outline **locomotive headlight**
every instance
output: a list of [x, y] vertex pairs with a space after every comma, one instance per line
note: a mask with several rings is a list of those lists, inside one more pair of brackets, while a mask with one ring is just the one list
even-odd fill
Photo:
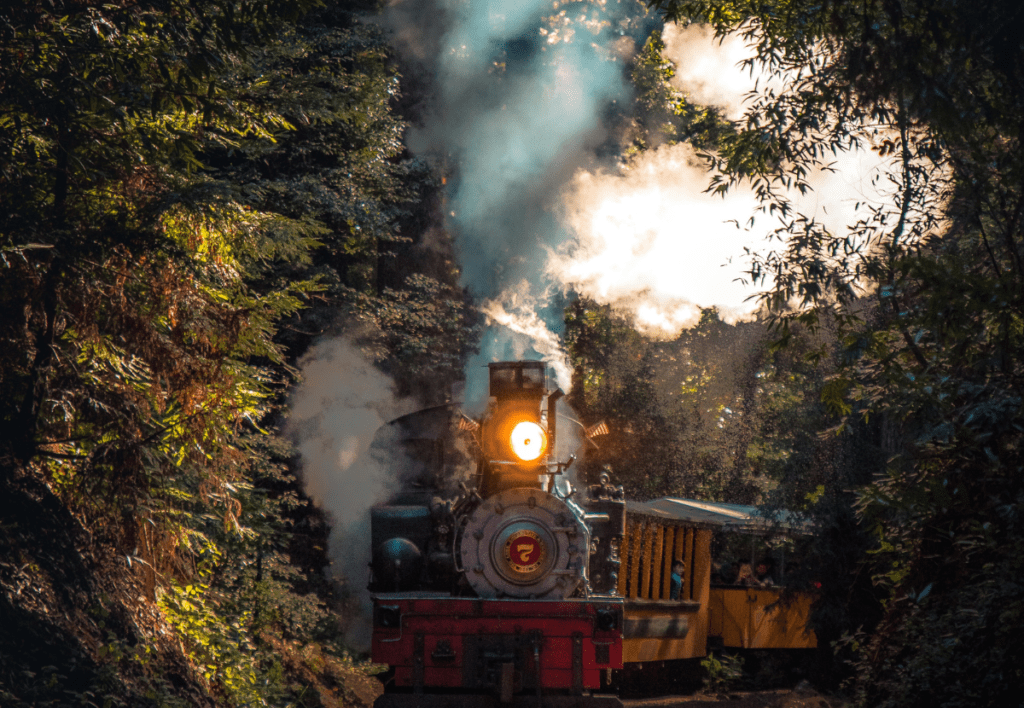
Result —
[[520, 460], [527, 462], [536, 460], [544, 454], [547, 444], [546, 434], [540, 425], [531, 421], [519, 422], [513, 429], [510, 438], [511, 449]]

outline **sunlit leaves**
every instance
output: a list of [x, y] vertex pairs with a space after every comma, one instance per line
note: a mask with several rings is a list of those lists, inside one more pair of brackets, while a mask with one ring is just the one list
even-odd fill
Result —
[[[820, 398], [848, 421], [870, 421], [881, 433], [888, 462], [874, 467], [874, 482], [861, 489], [860, 516], [877, 532], [876, 577], [891, 590], [889, 613], [871, 648], [872, 660], [863, 662], [865, 705], [900, 705], [925, 695], [967, 706], [971, 696], [994, 696], [1001, 690], [959, 667], [969, 664], [1009, 676], [1018, 662], [1001, 636], [964, 625], [977, 639], [970, 657], [927, 649], [942, 644], [963, 600], [956, 588], [976, 586], [980, 613], [994, 613], [987, 599], [1005, 592], [993, 582], [995, 569], [1018, 568], [1023, 556], [1016, 510], [1021, 498], [1024, 391], [1021, 386], [1022, 241], [1024, 92], [1018, 79], [1024, 66], [1020, 3], [920, 2], [804, 3], [787, 0], [671, 0], [653, 3], [674, 17], [710, 21], [720, 33], [739, 29], [757, 45], [758, 57], [789, 83], [784, 89], [765, 93], [751, 106], [741, 132], [725, 140], [717, 165], [721, 190], [748, 179], [769, 212], [783, 215], [782, 245], [755, 264], [753, 276], [771, 287], [765, 297], [784, 336], [798, 319], [838, 331], [841, 371], [824, 385]], [[784, 191], [804, 188], [833, 151], [871, 143], [890, 161], [888, 190], [881, 203], [858, 205], [860, 215], [847, 234], [833, 234], [808, 216], [800, 216]], [[908, 598], [927, 607], [932, 626], [906, 607]]]
[[711, 150], [733, 127], [721, 116], [718, 108], [694, 105], [670, 82], [675, 75], [675, 68], [664, 55], [665, 46], [659, 29], [652, 33], [633, 61], [630, 76], [635, 92], [632, 136], [633, 146], [627, 150], [627, 156], [659, 145], [687, 141], [699, 150]]
[[237, 434], [257, 427], [267, 413], [267, 399], [280, 374], [255, 363], [284, 362], [274, 338], [278, 320], [295, 312], [315, 285], [311, 279], [271, 285], [260, 280], [277, 260], [304, 263], [322, 227], [303, 219], [292, 220], [245, 204], [237, 185], [197, 177], [203, 152], [255, 140], [272, 144], [274, 135], [292, 126], [276, 106], [246, 99], [232, 84], [227, 69], [243, 63], [250, 43], [274, 31], [268, 23], [302, 4], [213, 2], [201, 9], [189, 3], [143, 4], [130, 9], [100, 3], [77, 4], [73, 13], [38, 5], [6, 10], [0, 92], [4, 129], [0, 137], [0, 182], [7, 206], [0, 218], [4, 273], [0, 322], [5, 340], [2, 455], [16, 455], [25, 463], [41, 457], [64, 499], [92, 518], [121, 514], [120, 504], [162, 528], [183, 498], [214, 498], [197, 493], [205, 481], [232, 478], [245, 468]]
[[[461, 291], [434, 281], [411, 281], [408, 290], [375, 290], [378, 258], [409, 239], [398, 231], [429, 172], [401, 160], [403, 123], [391, 113], [398, 86], [381, 32], [361, 26], [337, 6], [296, 26], [285, 21], [313, 4], [304, 0], [108, 3], [55, 1], [0, 9], [0, 364], [0, 478], [16, 473], [54, 494], [89, 532], [89, 550], [133, 575], [130, 604], [155, 600], [182, 642], [151, 642], [147, 632], [105, 642], [97, 656], [115, 673], [160, 644], [182, 646], [219, 702], [238, 705], [286, 705], [295, 698], [276, 652], [289, 652], [283, 641], [308, 645], [321, 667], [342, 662], [330, 649], [311, 642], [316, 631], [335, 636], [321, 601], [293, 593], [320, 583], [318, 559], [302, 572], [288, 565], [289, 512], [301, 505], [281, 472], [290, 453], [270, 450], [274, 402], [292, 374], [279, 330], [316, 297], [331, 325], [351, 283], [369, 298], [365, 319], [380, 316], [388, 364], [400, 369], [407, 354], [417, 376], [457, 378], [461, 354], [434, 356], [440, 352], [462, 352], [472, 332]], [[152, 695], [153, 703], [178, 705], [173, 696]]]

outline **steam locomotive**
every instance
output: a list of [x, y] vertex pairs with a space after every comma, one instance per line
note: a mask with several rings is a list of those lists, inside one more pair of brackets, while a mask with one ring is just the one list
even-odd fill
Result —
[[[735, 508], [671, 498], [644, 504], [626, 501], [622, 487], [613, 485], [607, 473], [587, 489], [575, 489], [564, 474], [576, 458], [556, 459], [558, 390], [549, 390], [544, 362], [516, 361], [489, 364], [489, 405], [481, 420], [470, 419], [455, 406], [438, 406], [397, 419], [380, 432], [374, 448], [405, 470], [403, 485], [387, 502], [371, 509], [371, 590], [373, 598], [372, 661], [391, 667], [377, 708], [520, 706], [592, 708], [622, 706], [617, 696], [597, 693], [605, 677], [626, 664], [703, 656], [716, 622], [729, 641], [749, 644], [756, 636], [725, 614], [726, 603], [716, 601], [710, 582], [712, 536], [744, 515]], [[745, 613], [760, 602], [761, 619], [775, 628], [760, 637], [761, 646], [814, 646], [805, 629], [806, 605], [788, 603], [780, 615], [778, 595], [734, 600]]]

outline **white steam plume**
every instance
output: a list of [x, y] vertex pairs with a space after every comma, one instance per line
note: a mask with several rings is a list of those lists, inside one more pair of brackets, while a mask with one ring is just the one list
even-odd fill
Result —
[[[471, 363], [466, 398], [472, 402], [479, 366], [518, 350], [524, 358], [558, 356], [556, 367], [566, 367], [554, 344], [563, 326], [561, 309], [527, 311], [507, 305], [526, 281], [536, 302], [549, 287], [542, 279], [546, 249], [557, 247], [568, 237], [551, 212], [558, 194], [575, 172], [593, 162], [596, 147], [606, 139], [600, 120], [610, 103], [629, 99], [623, 72], [631, 44], [623, 32], [634, 29], [643, 8], [635, 2], [557, 2], [549, 0], [393, 0], [385, 21], [410, 60], [427, 69], [437, 83], [434, 100], [421, 125], [411, 129], [407, 141], [414, 152], [441, 157], [452, 169], [445, 210], [448, 225], [458, 236], [464, 283], [479, 299], [492, 301], [486, 310], [492, 330], [485, 334], [481, 354]], [[559, 373], [559, 385], [568, 388], [569, 376]]]
[[649, 152], [628, 171], [580, 171], [564, 192], [562, 218], [576, 240], [550, 254], [546, 272], [553, 278], [603, 303], [634, 314], [636, 326], [652, 334], [672, 333], [697, 323], [701, 307], [718, 306], [724, 318], [732, 322], [750, 315], [754, 307], [744, 300], [751, 292], [736, 280], [743, 277], [743, 263], [736, 257], [751, 240], [751, 235], [726, 221], [752, 212], [757, 202], [751, 193], [743, 191], [731, 193], [724, 198], [703, 193], [709, 178], [688, 144], [677, 144]]
[[552, 332], [538, 314], [542, 308], [531, 292], [532, 289], [528, 281], [522, 280], [517, 286], [506, 289], [499, 298], [488, 300], [481, 305], [481, 310], [487, 318], [488, 324], [499, 325], [507, 330], [513, 337], [517, 334], [520, 338], [519, 354], [514, 358], [521, 358], [527, 355], [527, 345], [537, 352], [554, 369], [557, 385], [567, 393], [571, 385], [571, 368], [560, 337]]
[[756, 51], [738, 32], [716, 39], [713, 29], [707, 25], [691, 24], [684, 28], [674, 24], [666, 24], [661, 36], [665, 46], [664, 55], [674, 63], [676, 72], [671, 82], [684, 92], [691, 103], [720, 107], [727, 118], [735, 121], [743, 117], [746, 100], [755, 87], [762, 90], [768, 86], [781, 87], [779, 80], [770, 75], [759, 62], [754, 62], [751, 68], [743, 68], [741, 64], [755, 56]]
[[[547, 273], [552, 279], [632, 317], [636, 326], [651, 336], [673, 338], [699, 320], [700, 308], [717, 307], [724, 320], [732, 322], [752, 317], [755, 309], [754, 289], [744, 283], [749, 265], [743, 249], [759, 250], [780, 222], [766, 215], [757, 215], [753, 227], [740, 229], [735, 222], [744, 223], [759, 205], [752, 189], [741, 183], [722, 197], [704, 192], [709, 178], [689, 144], [678, 144], [649, 151], [628, 169], [580, 171], [564, 193], [562, 219], [575, 238], [548, 256]], [[798, 191], [788, 195], [802, 214], [814, 217], [833, 233], [842, 234], [866, 213], [862, 206], [882, 203], [892, 186], [882, 177], [890, 170], [889, 160], [864, 149], [839, 153], [833, 165], [834, 171], [818, 171], [808, 177], [815, 190], [803, 196]]]
[[[759, 213], [751, 227], [742, 229], [759, 205], [748, 185], [738, 184], [723, 197], [705, 193], [711, 177], [689, 144], [676, 144], [648, 151], [627, 167], [612, 169], [580, 169], [564, 189], [560, 218], [574, 239], [551, 251], [545, 270], [551, 279], [631, 316], [638, 328], [653, 336], [672, 338], [698, 321], [701, 308], [717, 307], [724, 319], [732, 322], [753, 316], [755, 290], [743, 282], [750, 264], [744, 249], [758, 252], [781, 222]], [[741, 117], [745, 99], [757, 81], [761, 89], [774, 81], [755, 65], [753, 74], [738, 64], [754, 52], [737, 34], [718, 42], [709, 28], [694, 24], [684, 29], [667, 24], [663, 31], [667, 57], [677, 65], [676, 83], [692, 101], [721, 106], [731, 119]], [[867, 208], [891, 200], [892, 185], [886, 176], [893, 171], [892, 160], [864, 148], [837, 153], [830, 170], [817, 170], [807, 178], [814, 190], [804, 195], [795, 190], [786, 195], [800, 213], [821, 223], [829, 232], [842, 235], [867, 214]]]
[[301, 361], [302, 381], [292, 395], [288, 430], [300, 453], [301, 475], [307, 491], [316, 504], [328, 512], [332, 528], [328, 544], [333, 573], [359, 598], [363, 614], [349, 619], [345, 640], [356, 650], [368, 650], [370, 637], [368, 579], [371, 548], [369, 510], [373, 504], [382, 501], [394, 490], [402, 468], [401, 458], [383, 462], [370, 456], [370, 447], [375, 431], [385, 422], [403, 413], [403, 402], [394, 398], [391, 381], [371, 365], [354, 346], [341, 338], [315, 345]]

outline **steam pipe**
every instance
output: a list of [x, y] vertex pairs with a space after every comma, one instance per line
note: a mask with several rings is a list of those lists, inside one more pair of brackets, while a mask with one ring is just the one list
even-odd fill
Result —
[[559, 388], [548, 395], [547, 408], [549, 450], [554, 454], [556, 449], [556, 402], [566, 394]]

